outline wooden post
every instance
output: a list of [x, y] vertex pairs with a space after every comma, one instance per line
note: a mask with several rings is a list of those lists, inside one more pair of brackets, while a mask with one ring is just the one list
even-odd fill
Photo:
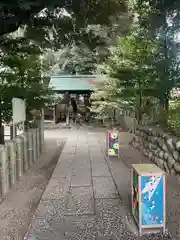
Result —
[[131, 191], [131, 211], [133, 214], [133, 169], [131, 166], [131, 173], [130, 177]]
[[142, 202], [141, 197], [141, 175], [138, 175], [138, 193], [139, 197], [138, 195], [139, 203], [139, 235], [142, 236], [142, 213], [141, 200]]
[[166, 176], [164, 173], [163, 178], [163, 197], [164, 207], [163, 211], [164, 209], [163, 216], [163, 224], [164, 222], [163, 228], [163, 232], [165, 235], [166, 229], [166, 207], [165, 209], [166, 203]]

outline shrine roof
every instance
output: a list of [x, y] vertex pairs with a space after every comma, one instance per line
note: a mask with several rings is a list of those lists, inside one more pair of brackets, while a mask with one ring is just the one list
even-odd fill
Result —
[[51, 76], [50, 79], [49, 86], [52, 87], [53, 90], [60, 93], [70, 92], [71, 93], [76, 93], [80, 92], [84, 93], [88, 92], [92, 92], [94, 87], [95, 86], [103, 81], [101, 76], [99, 75], [54, 75], [56, 76]]

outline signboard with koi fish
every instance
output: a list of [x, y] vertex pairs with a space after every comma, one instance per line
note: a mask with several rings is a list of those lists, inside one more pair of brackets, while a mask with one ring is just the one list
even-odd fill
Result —
[[142, 231], [146, 229], [150, 230], [156, 228], [162, 228], [165, 233], [166, 225], [166, 203], [165, 195], [166, 197], [165, 189], [166, 191], [165, 184], [165, 173], [158, 167], [154, 164], [133, 164], [131, 170], [131, 184], [132, 198], [131, 196], [132, 204], [132, 213], [134, 217], [139, 228], [140, 235], [142, 235]]
[[162, 225], [163, 223], [163, 210], [164, 206], [163, 197], [163, 177], [161, 176], [141, 176], [141, 206], [142, 212], [141, 210], [142, 225], [145, 226], [158, 225]]

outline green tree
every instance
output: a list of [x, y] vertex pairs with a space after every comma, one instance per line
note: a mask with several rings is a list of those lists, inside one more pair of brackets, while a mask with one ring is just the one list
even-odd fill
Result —
[[[141, 1], [140, 4], [137, 0], [136, 4], [131, 6], [134, 10], [134, 19], [131, 33], [128, 37], [120, 38], [117, 46], [106, 63], [106, 67], [109, 66], [109, 72], [104, 72], [109, 76], [117, 79], [114, 88], [118, 88], [120, 91], [118, 92], [117, 99], [122, 99], [127, 101], [135, 106], [137, 118], [141, 121], [143, 113], [147, 111], [153, 103], [151, 102], [152, 97], [159, 99], [160, 107], [164, 113], [163, 118], [164, 123], [166, 123], [167, 119], [170, 95], [171, 89], [179, 84], [179, 42], [176, 41], [177, 32], [179, 28], [179, 17], [178, 12], [170, 12], [169, 8], [166, 8], [166, 15], [163, 12], [164, 22], [160, 24], [154, 29], [154, 27], [151, 23], [151, 16], [157, 14], [157, 6], [147, 1]], [[103, 88], [102, 92], [106, 95], [107, 91]], [[104, 101], [99, 106], [105, 105]]]
[[152, 78], [155, 71], [154, 65], [155, 61], [154, 55], [155, 56], [157, 51], [158, 45], [157, 41], [148, 40], [143, 38], [137, 34], [131, 34], [130, 36], [119, 38], [118, 42], [117, 47], [113, 50], [111, 55], [107, 62], [109, 69], [109, 76], [115, 78], [117, 82], [116, 87], [119, 89], [117, 97], [134, 104], [135, 109], [137, 118], [139, 122], [142, 120], [142, 115], [144, 111], [145, 105], [144, 103], [148, 96], [154, 96], [154, 88], [156, 80]]
[[42, 66], [40, 58], [40, 52], [39, 48], [31, 43], [30, 45], [23, 44], [21, 45], [13, 45], [8, 49], [12, 52], [7, 52], [1, 56], [1, 66], [3, 67], [1, 71], [0, 82], [0, 128], [2, 128], [2, 123], [3, 121], [7, 122], [11, 121], [12, 111], [12, 98], [15, 97], [25, 99], [26, 103], [27, 111], [27, 117], [31, 111], [35, 109], [39, 110], [47, 104], [51, 102], [53, 95], [52, 91], [48, 87], [46, 83], [47, 81], [45, 77], [42, 77]]
[[[180, 1], [149, 1], [145, 0], [143, 1], [137, 1], [134, 8], [137, 13], [139, 26], [140, 28], [147, 29], [147, 37], [151, 38], [156, 38], [159, 43], [158, 53], [158, 57], [156, 57], [156, 71], [158, 74], [158, 81], [156, 87], [156, 92], [158, 97], [160, 101], [160, 107], [162, 111], [168, 114], [169, 102], [170, 96], [170, 92], [172, 88], [179, 84], [179, 61], [180, 45], [177, 41], [177, 36], [179, 31], [180, 23], [180, 16], [179, 12], [180, 8]], [[145, 8], [147, 9], [145, 12]]]
[[[0, 35], [12, 32], [16, 30], [23, 25], [29, 25], [38, 28], [38, 26], [56, 25], [58, 23], [60, 33], [64, 23], [63, 18], [61, 23], [57, 22], [54, 18], [58, 19], [58, 16], [70, 15], [73, 20], [73, 25], [84, 27], [88, 23], [92, 24], [96, 23], [103, 24], [108, 22], [111, 15], [118, 14], [127, 10], [126, 1], [122, 2], [121, 1], [107, 0], [86, 1], [76, 0], [69, 1], [63, 0], [38, 0], [34, 1], [28, 0], [10, 0], [12, 1], [1, 0], [0, 3]], [[43, 11], [43, 14], [37, 15], [41, 12]], [[53, 18], [53, 23], [51, 22]]]
[[[77, 28], [73, 34], [69, 33], [70, 37], [67, 45], [65, 40], [64, 45], [57, 50], [53, 52], [52, 50], [45, 54], [45, 61], [51, 65], [53, 74], [62, 71], [70, 73], [86, 74], [90, 74], [95, 72], [97, 66], [105, 60], [109, 54], [109, 46], [116, 44], [116, 39], [115, 35], [118, 34], [123, 35], [127, 34], [131, 24], [131, 19], [126, 13], [124, 15], [115, 19], [113, 18], [110, 22], [108, 26], [94, 25], [88, 25], [86, 28], [80, 29]], [[122, 25], [124, 27], [118, 27]]]
[[91, 107], [90, 109], [92, 114], [98, 119], [104, 120], [112, 117], [115, 110], [119, 109], [123, 104], [122, 101], [123, 100], [119, 98], [121, 90], [119, 87], [119, 83], [117, 79], [111, 78], [108, 75], [107, 78], [106, 77], [101, 85], [102, 86], [97, 86], [91, 96]]

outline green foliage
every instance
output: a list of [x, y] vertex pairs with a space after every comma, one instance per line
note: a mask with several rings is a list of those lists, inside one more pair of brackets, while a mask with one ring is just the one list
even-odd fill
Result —
[[[109, 46], [114, 45], [116, 40], [115, 35], [118, 34], [125, 34], [129, 29], [130, 23], [130, 19], [126, 13], [121, 18], [119, 17], [116, 19], [112, 19], [108, 26], [94, 25], [89, 25], [85, 28], [75, 28], [73, 32], [69, 31], [68, 37], [61, 40], [58, 38], [63, 36], [64, 32], [61, 32], [60, 36], [55, 37], [53, 41], [53, 47], [54, 45], [54, 41], [58, 41], [56, 46], [58, 49], [58, 42], [60, 48], [56, 51], [47, 51], [49, 52], [45, 57], [47, 62], [51, 65], [53, 73], [62, 71], [67, 73], [88, 74], [95, 73], [97, 66], [103, 62], [109, 54]], [[120, 29], [120, 25], [123, 25], [122, 29]], [[62, 43], [64, 44], [62, 47]]]
[[[105, 98], [107, 102], [112, 101], [111, 107], [112, 106], [118, 105], [114, 103], [117, 102], [120, 107], [120, 99], [122, 103], [124, 100], [130, 104], [134, 103], [133, 104], [137, 112], [137, 116], [141, 121], [142, 114], [144, 110], [147, 106], [145, 105], [147, 97], [153, 96], [153, 92], [155, 84], [155, 80], [154, 82], [152, 76], [155, 70], [154, 65], [154, 55], [156, 54], [158, 47], [157, 41], [153, 40], [144, 39], [135, 32], [136, 34], [133, 33], [129, 36], [122, 37], [118, 39], [116, 48], [112, 50], [111, 56], [107, 59], [106, 65], [108, 70], [107, 75], [114, 79], [109, 81], [101, 91], [101, 96], [103, 91], [105, 96], [109, 95]], [[103, 102], [103, 106], [107, 105], [107, 103]], [[103, 111], [104, 107], [98, 111]], [[106, 86], [110, 89], [108, 91]]]
[[180, 130], [180, 101], [177, 99], [178, 100], [170, 101], [170, 103], [168, 116], [167, 120], [168, 118], [167, 124], [170, 131], [176, 134], [179, 134]]
[[118, 109], [120, 103], [117, 97], [117, 94], [118, 96], [120, 90], [117, 88], [117, 84], [118, 84], [117, 80], [112, 78], [109, 78], [104, 80], [104, 84], [100, 87], [93, 90], [95, 90], [91, 97], [92, 102], [90, 111], [95, 115], [96, 118], [100, 119], [104, 119], [108, 118], [113, 115], [112, 114], [113, 110]]
[[[41, 77], [42, 71], [41, 61], [38, 54], [34, 54], [34, 51], [29, 55], [29, 50], [25, 52], [26, 48], [26, 45], [22, 45], [21, 51], [17, 51], [14, 45], [12, 53], [6, 52], [1, 58], [3, 69], [1, 73], [0, 80], [0, 111], [2, 118], [6, 121], [10, 121], [12, 112], [12, 98], [15, 97], [25, 99], [27, 107], [27, 113], [34, 109], [40, 109], [46, 104], [50, 102], [52, 93], [50, 89], [44, 83], [46, 79]], [[34, 46], [34, 50], [36, 49], [36, 46]], [[33, 45], [30, 46], [33, 48]]]
[[71, 74], [91, 74], [95, 71], [97, 60], [97, 58], [96, 53], [87, 48], [87, 46], [82, 45], [80, 46], [73, 46], [67, 47], [61, 55], [61, 56], [58, 62], [59, 64], [59, 68], [62, 70]]
[[[1, 21], [0, 30], [0, 35], [12, 32], [18, 29], [19, 26], [24, 25], [29, 25], [33, 27], [32, 31], [33, 30], [41, 28], [40, 34], [45, 30], [45, 26], [53, 25], [54, 27], [57, 25], [57, 21], [58, 17], [62, 19], [62, 16], [67, 17], [65, 16], [70, 15], [74, 25], [70, 24], [69, 26], [78, 26], [83, 28], [89, 24], [107, 24], [111, 16], [127, 11], [126, 1], [109, 0], [84, 1], [80, 0], [73, 0], [69, 2], [65, 0], [38, 0], [34, 1], [28, 0], [16, 0], [6, 1], [0, 0], [0, 23]], [[58, 29], [58, 34], [61, 33], [62, 28], [64, 27], [62, 22], [57, 29]], [[44, 15], [37, 14], [43, 11]]]
[[180, 112], [176, 112], [175, 114], [171, 115], [169, 115], [168, 120], [168, 126], [169, 130], [173, 132], [174, 133], [179, 135], [180, 129]]
[[[127, 36], [119, 38], [116, 48], [111, 53], [111, 55], [106, 62], [104, 73], [108, 76], [116, 79], [117, 84], [114, 87], [119, 90], [116, 96], [118, 100], [125, 101], [134, 106], [136, 112], [136, 116], [139, 122], [141, 121], [144, 114], [152, 115], [151, 114], [150, 108], [154, 106], [158, 109], [159, 114], [155, 114], [159, 122], [166, 124], [169, 115], [168, 113], [170, 94], [172, 88], [178, 86], [180, 81], [179, 56], [180, 44], [176, 41], [179, 28], [180, 19], [179, 16], [178, 5], [164, 3], [162, 4], [156, 1], [137, 1], [130, 5], [130, 9], [134, 14], [134, 19], [131, 34]], [[153, 26], [152, 16], [156, 16], [161, 12], [160, 19], [161, 22], [157, 22], [156, 27]], [[106, 95], [106, 91], [102, 88], [101, 95]], [[106, 99], [109, 103], [112, 100]]]

